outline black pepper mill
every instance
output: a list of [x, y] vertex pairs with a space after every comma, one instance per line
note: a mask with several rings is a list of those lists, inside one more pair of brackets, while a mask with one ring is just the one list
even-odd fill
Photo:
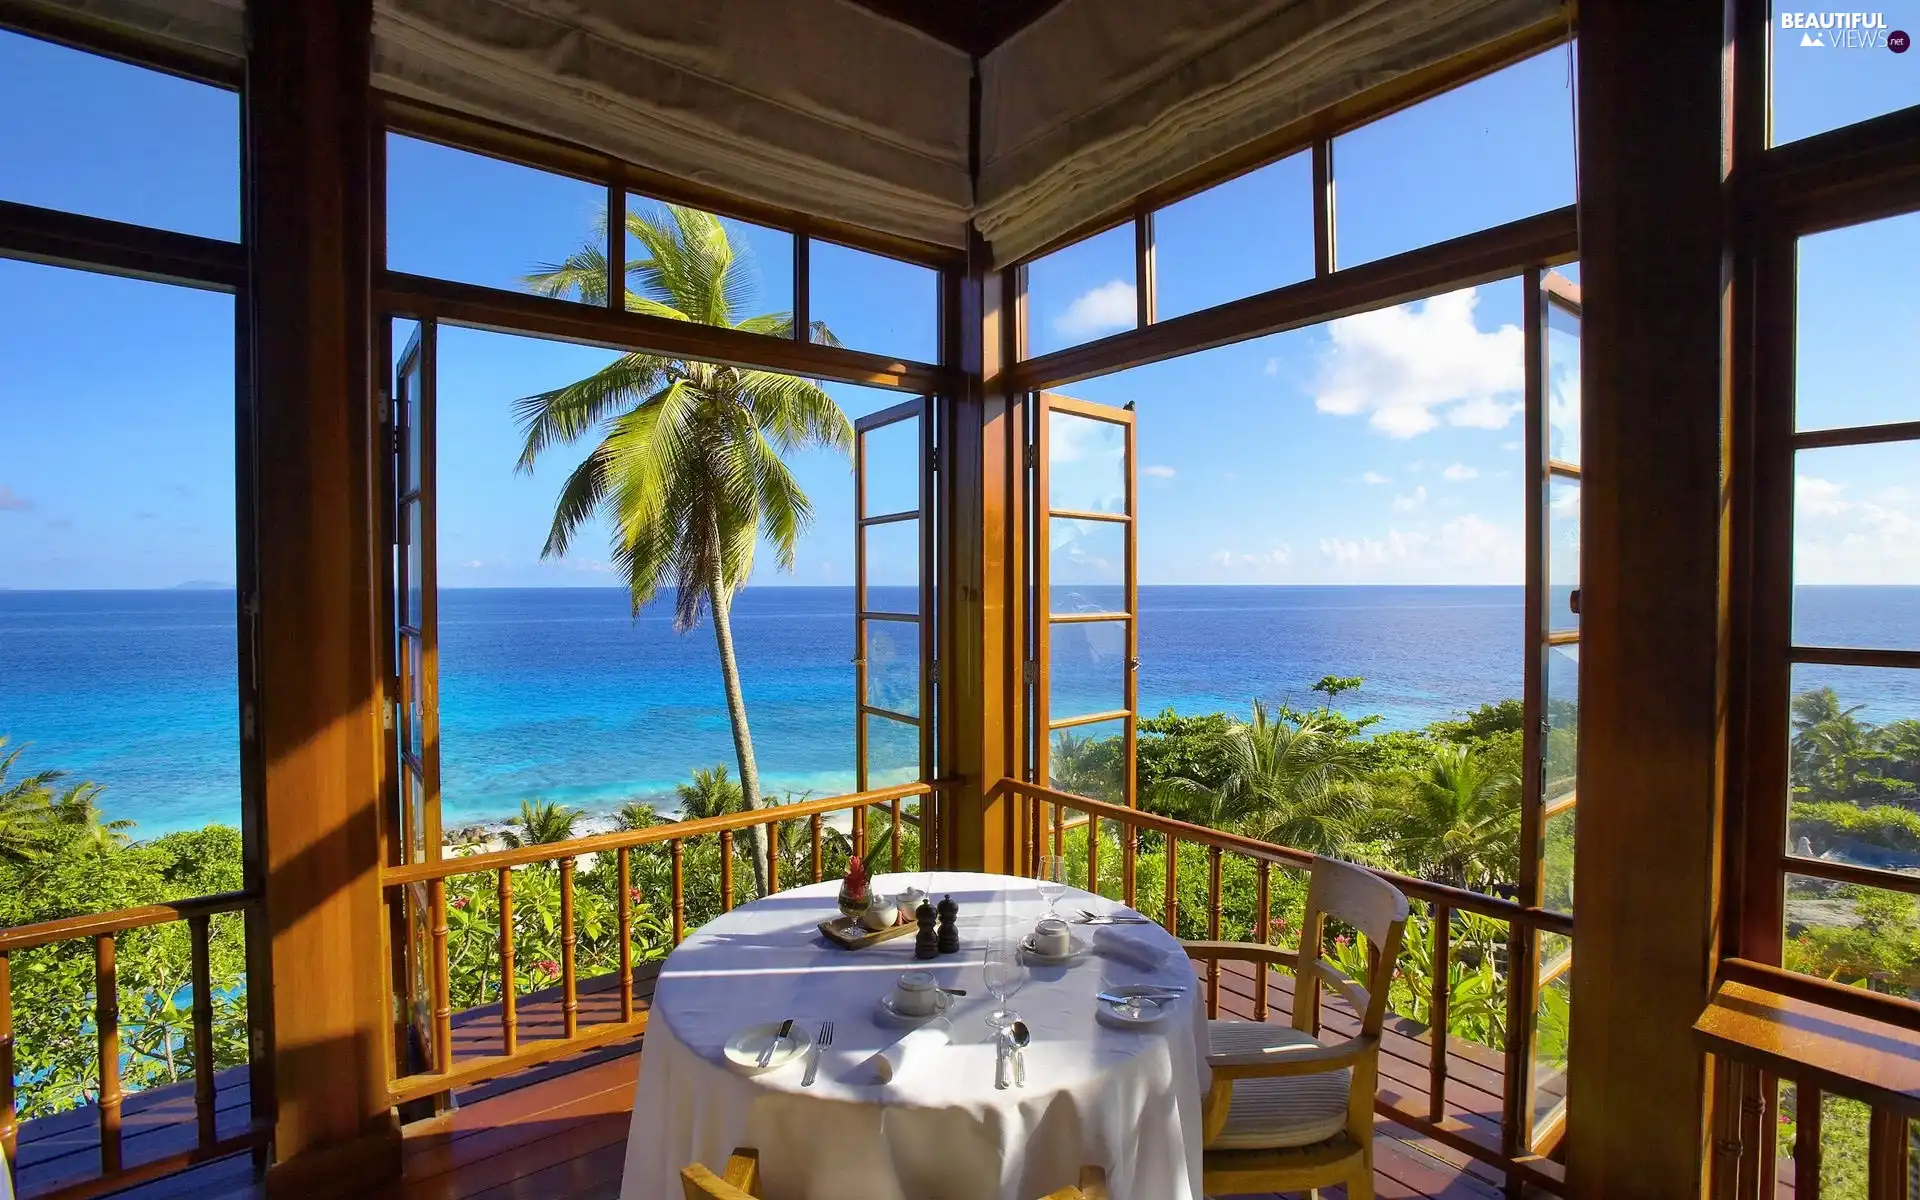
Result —
[[939, 925], [937, 947], [940, 954], [950, 954], [959, 952], [959, 935], [956, 922], [958, 907], [949, 895], [944, 897], [938, 906]]
[[939, 953], [935, 928], [936, 915], [933, 907], [929, 901], [923, 899], [915, 913], [915, 917], [918, 927], [915, 944], [915, 959], [932, 959]]

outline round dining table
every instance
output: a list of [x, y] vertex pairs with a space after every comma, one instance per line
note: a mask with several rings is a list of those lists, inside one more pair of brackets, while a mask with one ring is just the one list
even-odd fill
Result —
[[[680, 1170], [697, 1161], [719, 1170], [736, 1146], [757, 1150], [766, 1200], [1029, 1200], [1076, 1181], [1083, 1164], [1103, 1167], [1114, 1200], [1199, 1200], [1207, 1022], [1197, 979], [1178, 942], [1157, 925], [1074, 923], [1069, 928], [1088, 951], [1061, 965], [1032, 964], [1011, 1005], [1029, 1029], [1024, 1086], [997, 1088], [998, 1034], [986, 1019], [996, 1006], [983, 981], [987, 940], [1027, 934], [1048, 909], [1033, 880], [979, 873], [913, 872], [876, 877], [874, 887], [891, 896], [911, 886], [958, 904], [959, 951], [917, 961], [913, 933], [852, 951], [828, 941], [817, 926], [837, 916], [837, 880], [784, 891], [726, 913], [688, 937], [662, 965], [652, 998], [624, 1167], [621, 1200], [676, 1200]], [[902, 971], [929, 969], [941, 987], [966, 990], [947, 1012], [951, 1042], [916, 1043], [891, 1081], [880, 1083], [873, 1059], [907, 1034], [880, 1010]], [[752, 1075], [729, 1066], [725, 1043], [742, 1029], [791, 1019], [810, 1047], [782, 1067]], [[1137, 983], [1186, 989], [1159, 1020], [1145, 1027], [1116, 1026], [1098, 1017], [1097, 993]], [[1061, 916], [1138, 916], [1111, 900], [1069, 887], [1055, 903]], [[827, 1021], [835, 1026], [830, 1046], [812, 1044]], [[814, 1081], [803, 1087], [808, 1057], [819, 1056]]]

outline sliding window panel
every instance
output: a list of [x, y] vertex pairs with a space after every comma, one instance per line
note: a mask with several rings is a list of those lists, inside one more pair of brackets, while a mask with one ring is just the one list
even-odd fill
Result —
[[1858, 868], [1920, 874], [1920, 670], [1801, 663], [1792, 667], [1788, 735], [1789, 796], [1785, 851], [1790, 855]]
[[1548, 576], [1547, 617], [1549, 632], [1556, 634], [1577, 634], [1580, 624], [1575, 595], [1580, 585], [1581, 483], [1577, 480], [1555, 475], [1550, 481], [1547, 519], [1548, 541], [1546, 549]]
[[[1893, 348], [1911, 346], [1920, 325], [1920, 304], [1913, 291], [1913, 281], [1920, 276], [1920, 212], [1907, 214], [1804, 236], [1798, 240], [1794, 281], [1795, 351], [1795, 429], [1807, 431], [1920, 421], [1920, 392], [1910, 354]], [[1920, 60], [1901, 64], [1920, 89]]]
[[1799, 450], [1794, 465], [1793, 615], [1792, 636], [1795, 645], [1883, 650], [1920, 650], [1920, 441]]
[[1058, 756], [1062, 750], [1076, 755], [1093, 729], [1111, 727], [1102, 737], [1120, 746], [1120, 766], [1100, 797], [1129, 805], [1135, 803], [1133, 758], [1137, 735], [1138, 638], [1135, 431], [1132, 409], [1097, 405], [1053, 394], [1040, 394], [1037, 405], [1033, 489], [1037, 501], [1034, 549], [1035, 654], [1034, 725], [1035, 779], [1064, 788], [1093, 779]]
[[393, 419], [400, 436], [395, 438], [396, 522], [396, 631], [401, 663], [398, 703], [399, 726], [403, 730], [398, 767], [408, 785], [402, 792], [410, 801], [401, 816], [406, 861], [436, 861], [441, 854], [438, 686], [437, 557], [435, 519], [435, 323], [421, 321], [403, 354], [395, 376]]

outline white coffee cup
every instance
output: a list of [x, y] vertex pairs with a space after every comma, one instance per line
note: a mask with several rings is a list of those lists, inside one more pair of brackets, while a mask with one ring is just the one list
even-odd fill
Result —
[[1038, 953], [1049, 956], [1064, 956], [1071, 950], [1070, 930], [1064, 920], [1049, 917], [1041, 919], [1036, 925], [1032, 937], [1032, 945]]
[[930, 1015], [939, 1010], [939, 994], [934, 976], [926, 971], [915, 970], [902, 973], [897, 980], [893, 998], [894, 1007], [901, 1013], [912, 1016]]

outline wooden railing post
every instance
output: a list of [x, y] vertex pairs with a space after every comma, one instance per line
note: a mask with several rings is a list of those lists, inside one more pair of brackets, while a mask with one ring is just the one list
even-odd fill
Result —
[[1178, 938], [1177, 923], [1177, 839], [1169, 832], [1164, 837], [1165, 854], [1163, 919], [1166, 932]]
[[1868, 1200], [1908, 1200], [1908, 1182], [1909, 1130], [1907, 1117], [1890, 1109], [1875, 1107], [1871, 1113], [1869, 1131]]
[[510, 1055], [518, 1050], [517, 1021], [516, 961], [514, 927], [514, 904], [511, 868], [500, 868], [497, 881], [498, 899], [501, 1021], [503, 1052]]
[[109, 932], [97, 935], [95, 942], [96, 1029], [99, 1064], [98, 1120], [101, 1138], [100, 1153], [103, 1175], [119, 1171], [122, 1157], [121, 1124], [122, 1091], [115, 935]]
[[779, 890], [779, 853], [780, 831], [778, 820], [766, 822], [763, 827], [765, 831], [767, 878], [767, 891], [770, 896]]
[[[866, 806], [854, 808], [851, 819], [853, 853], [864, 860], [867, 852]], [[816, 833], [815, 840], [815, 859], [816, 865], [815, 882], [819, 882], [818, 857], [818, 837]], [[816, 813], [815, 821], [817, 827], [818, 817]]]
[[1138, 852], [1138, 828], [1130, 823], [1123, 825], [1122, 858], [1122, 880], [1123, 902], [1127, 907], [1137, 909], [1136, 864]]
[[[1219, 941], [1221, 937], [1221, 906], [1223, 851], [1219, 845], [1209, 846], [1209, 896], [1208, 935], [1210, 940]], [[1219, 997], [1220, 965], [1217, 957], [1209, 957], [1207, 969], [1207, 1010], [1209, 1019], [1217, 1019], [1219, 1015]]]
[[434, 1022], [432, 1054], [434, 1071], [445, 1075], [451, 1068], [451, 1006], [448, 949], [448, 926], [445, 877], [434, 877], [428, 884], [429, 926], [431, 941], [431, 1002]]
[[195, 1083], [195, 1103], [197, 1126], [197, 1143], [200, 1148], [210, 1147], [217, 1140], [215, 1103], [216, 1093], [214, 1076], [213, 997], [210, 962], [210, 917], [196, 914], [188, 919], [191, 950], [193, 1039], [191, 1060]]
[[4, 1157], [7, 1170], [12, 1171], [17, 1158], [16, 1148], [17, 1128], [14, 1087], [14, 1038], [12, 1024], [10, 970], [10, 954], [0, 950], [0, 1152]]
[[575, 860], [569, 857], [560, 859], [561, 903], [561, 934], [563, 1002], [562, 1006], [564, 1036], [570, 1039], [576, 1036], [578, 1029], [578, 1006], [575, 961], [576, 944], [574, 890], [574, 874]]
[[1089, 813], [1086, 826], [1087, 834], [1087, 858], [1086, 891], [1099, 896], [1099, 869], [1100, 817]]
[[721, 864], [720, 868], [721, 906], [722, 912], [730, 912], [733, 907], [733, 880], [734, 838], [731, 830], [723, 830], [720, 834], [720, 850]]
[[[901, 846], [901, 827], [903, 811], [901, 798], [895, 797], [890, 804], [890, 825], [889, 830], [890, 852], [890, 870], [898, 874], [902, 869]], [[926, 835], [923, 829], [922, 836], [923, 842]]]
[[[1254, 941], [1265, 946], [1271, 938], [1270, 863], [1262, 858], [1259, 862], [1256, 890], [1257, 929]], [[1265, 1022], [1269, 1016], [1269, 977], [1273, 967], [1262, 964], [1257, 972], [1254, 988], [1255, 1020]]]
[[1818, 1198], [1820, 1194], [1822, 1127], [1822, 1094], [1818, 1088], [1803, 1079], [1795, 1081], [1795, 1102], [1794, 1189], [1796, 1197]]
[[677, 947], [685, 937], [685, 912], [683, 878], [683, 844], [679, 839], [669, 842], [671, 880], [672, 932], [672, 944]]
[[623, 846], [617, 853], [618, 879], [618, 917], [621, 1012], [623, 1021], [630, 1022], [634, 1019], [635, 1005], [632, 954], [631, 911], [631, 850]]
[[1447, 1053], [1449, 1036], [1450, 996], [1451, 910], [1445, 905], [1436, 902], [1429, 905], [1432, 964], [1430, 1011], [1429, 1118], [1437, 1123], [1444, 1118], [1446, 1084], [1448, 1076]]
[[[1504, 1090], [1501, 1136], [1502, 1155], [1510, 1161], [1531, 1152], [1533, 1133], [1534, 1067], [1533, 1063], [1535, 1011], [1537, 1003], [1539, 964], [1539, 933], [1517, 916], [1509, 921]], [[1509, 1171], [1509, 1194], [1517, 1194], [1517, 1175]]]
[[[823, 817], [816, 813], [809, 820], [812, 883], [821, 883], [823, 876]], [[856, 810], [864, 814], [864, 809]]]

